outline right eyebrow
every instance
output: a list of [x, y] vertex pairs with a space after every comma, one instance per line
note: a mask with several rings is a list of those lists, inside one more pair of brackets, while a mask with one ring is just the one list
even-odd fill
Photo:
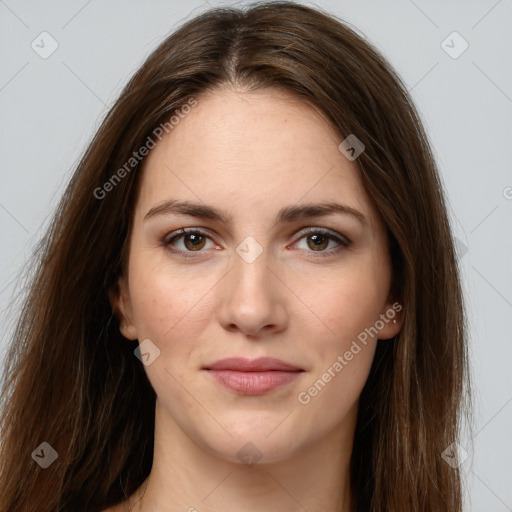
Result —
[[150, 209], [146, 214], [144, 218], [144, 221], [157, 215], [171, 214], [175, 213], [188, 215], [200, 218], [203, 218], [220, 221], [226, 224], [229, 224], [231, 219], [223, 212], [209, 205], [187, 201], [180, 201], [171, 199]]

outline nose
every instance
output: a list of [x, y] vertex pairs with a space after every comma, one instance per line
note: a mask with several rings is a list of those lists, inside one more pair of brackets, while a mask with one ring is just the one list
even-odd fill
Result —
[[232, 332], [241, 332], [245, 335], [257, 338], [285, 330], [288, 322], [288, 310], [286, 302], [290, 296], [285, 293], [287, 289], [280, 278], [278, 269], [270, 268], [266, 250], [256, 260], [249, 263], [237, 254], [234, 255], [233, 268], [222, 281], [222, 286], [219, 290], [219, 303], [216, 309], [218, 321], [225, 330]]

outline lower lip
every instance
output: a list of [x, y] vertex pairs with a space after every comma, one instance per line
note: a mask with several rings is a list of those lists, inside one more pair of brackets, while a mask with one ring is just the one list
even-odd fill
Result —
[[227, 388], [242, 394], [251, 395], [255, 395], [265, 393], [291, 382], [297, 378], [302, 372], [298, 371], [293, 372], [289, 371], [271, 371], [253, 372], [229, 370], [208, 370], [214, 379], [222, 385]]

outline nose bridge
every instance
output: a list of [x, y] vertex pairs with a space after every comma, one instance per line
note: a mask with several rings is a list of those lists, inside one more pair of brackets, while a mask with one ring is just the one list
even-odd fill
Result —
[[229, 278], [226, 282], [221, 299], [221, 304], [218, 310], [219, 320], [225, 328], [232, 330], [235, 326], [240, 330], [248, 334], [256, 334], [265, 327], [273, 326], [275, 328], [284, 324], [286, 320], [286, 312], [281, 292], [274, 282], [275, 278], [269, 264], [271, 253], [253, 238], [249, 237], [238, 245], [234, 254], [232, 271], [228, 274]]
[[247, 301], [247, 298], [262, 299], [264, 298], [268, 300], [271, 291], [269, 284], [271, 273], [269, 267], [269, 258], [270, 252], [252, 237], [247, 237], [237, 246], [233, 264], [233, 276], [236, 294], [238, 295], [240, 300]]

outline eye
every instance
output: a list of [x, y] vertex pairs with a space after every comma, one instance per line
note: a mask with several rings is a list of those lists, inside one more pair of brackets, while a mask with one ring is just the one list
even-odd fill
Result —
[[[180, 253], [184, 257], [192, 257], [197, 256], [193, 253], [205, 252], [201, 250], [205, 247], [208, 240], [216, 247], [215, 245], [207, 233], [196, 228], [188, 229], [183, 228], [178, 232], [172, 233], [163, 240], [163, 245], [172, 252]], [[183, 248], [176, 248], [174, 244], [179, 239]]]
[[[299, 232], [300, 238], [294, 245], [305, 239], [305, 247], [299, 247], [300, 250], [304, 250], [309, 253], [311, 257], [325, 257], [332, 256], [350, 245], [351, 241], [346, 237], [335, 232], [332, 232], [324, 228], [311, 228], [306, 231]], [[173, 253], [177, 253], [184, 258], [199, 256], [205, 247], [207, 248], [207, 242], [210, 241], [213, 247], [218, 248], [215, 244], [208, 233], [196, 228], [182, 228], [177, 232], [171, 233], [162, 242], [165, 247]], [[183, 247], [175, 247], [181, 243]], [[328, 248], [334, 242], [334, 247]]]
[[[351, 241], [343, 235], [321, 228], [313, 228], [299, 234], [301, 235], [300, 241], [305, 239], [305, 247], [298, 247], [302, 250], [305, 250], [310, 253], [318, 253], [316, 254], [311, 254], [312, 257], [327, 257], [337, 253], [350, 245]], [[327, 250], [332, 241], [336, 247]]]

